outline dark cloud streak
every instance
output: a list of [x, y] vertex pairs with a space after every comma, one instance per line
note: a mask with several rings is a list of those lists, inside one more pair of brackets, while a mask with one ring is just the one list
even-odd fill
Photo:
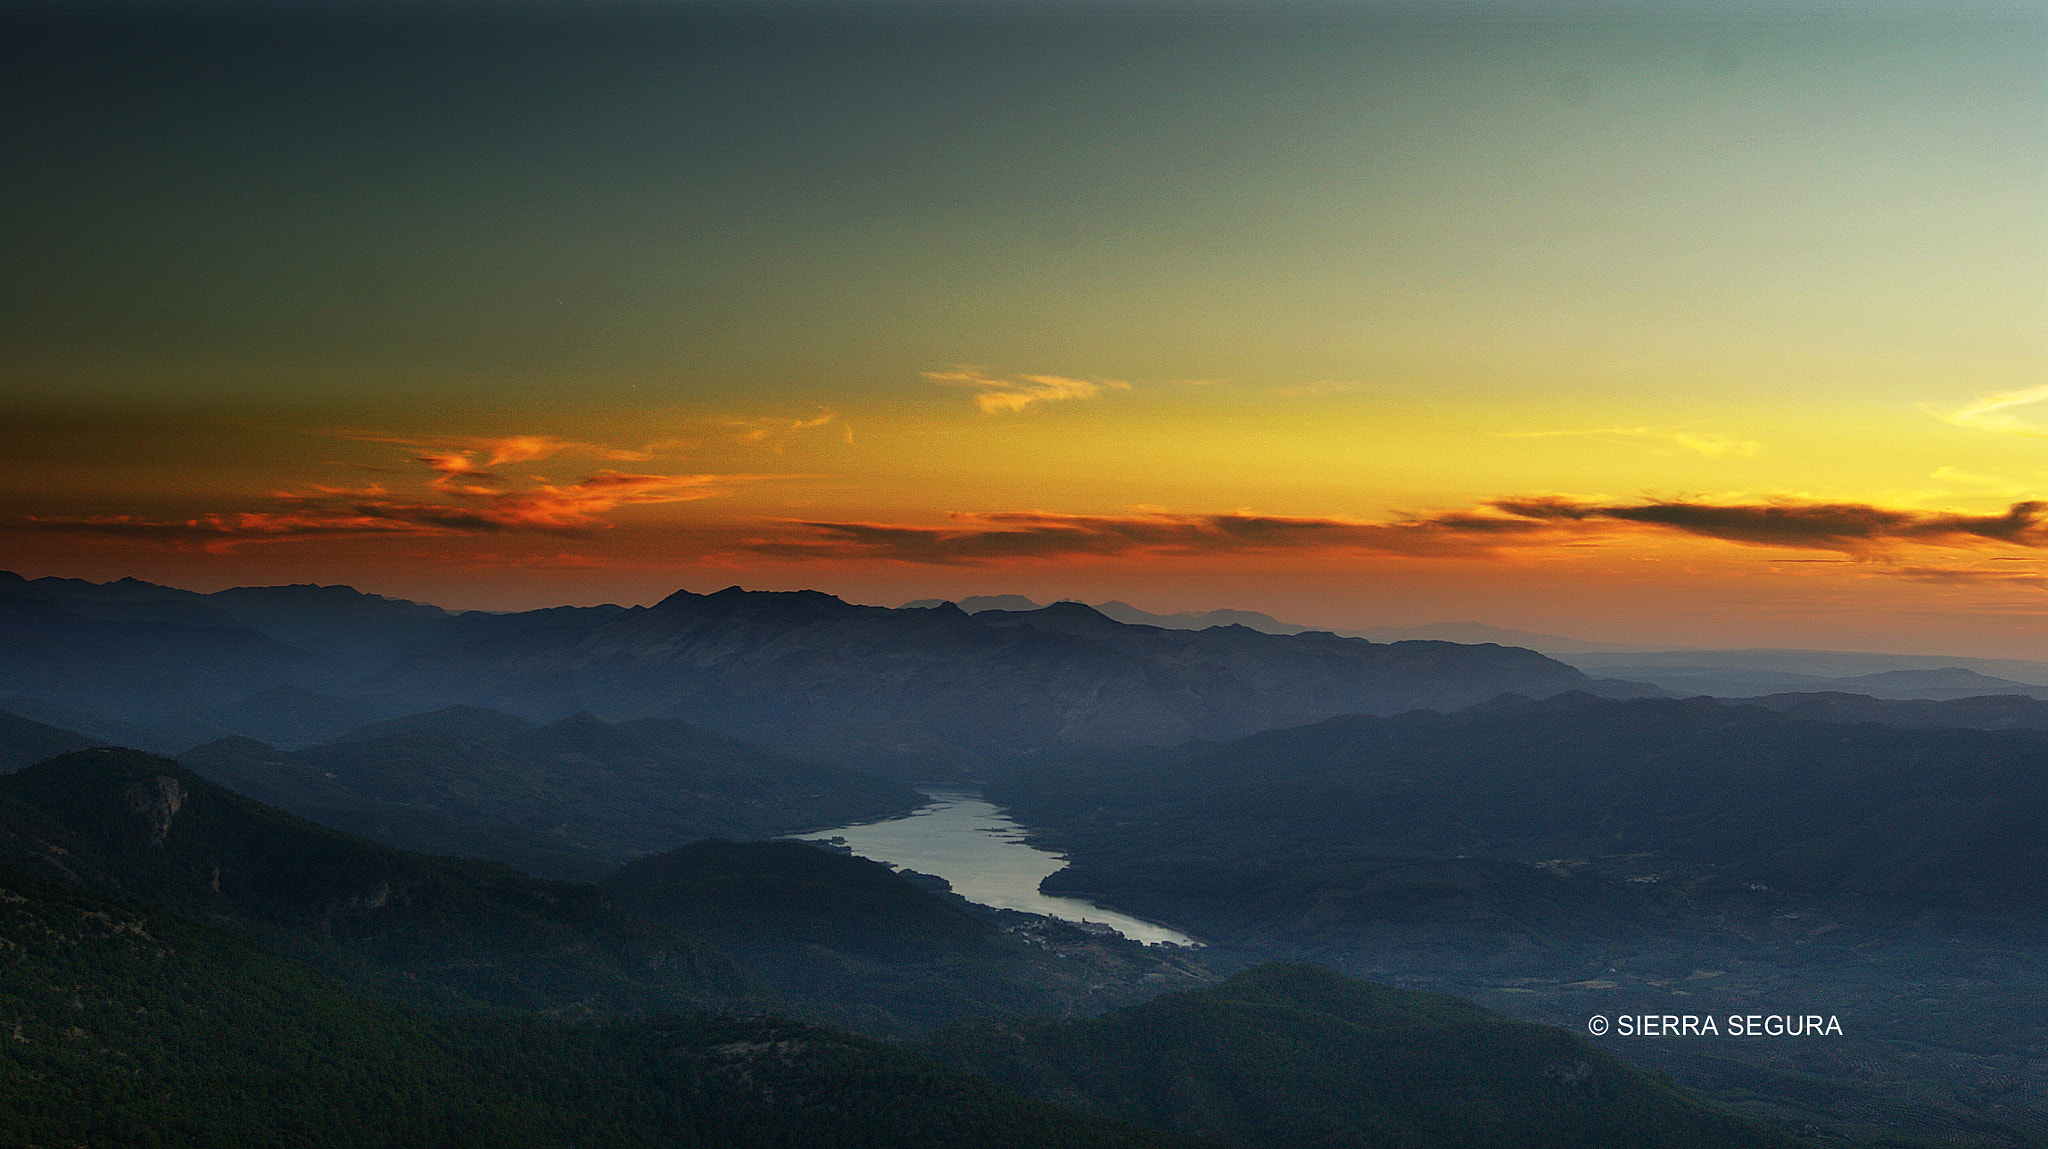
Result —
[[1604, 504], [1553, 497], [1494, 499], [1481, 510], [1452, 511], [1382, 523], [1330, 518], [1294, 518], [1240, 514], [1210, 515], [1074, 516], [1032, 512], [956, 514], [951, 525], [932, 527], [866, 522], [795, 521], [781, 524], [778, 534], [746, 543], [744, 551], [777, 557], [875, 559], [934, 565], [972, 565], [1009, 559], [1051, 559], [1073, 556], [1261, 554], [1287, 552], [1360, 553], [1415, 557], [1458, 557], [1584, 543], [1619, 534], [1676, 534], [1752, 546], [1825, 551], [1861, 559], [1877, 558], [1903, 546], [1965, 548], [2004, 545], [2033, 548], [2048, 546], [2042, 502], [2015, 503], [2004, 514], [1979, 516], [1886, 508], [1866, 504], [1775, 502], [1736, 505], [1665, 499], [1639, 504]]
[[1866, 504], [1782, 502], [1726, 505], [1679, 501], [1659, 501], [1633, 506], [1598, 505], [1553, 498], [1495, 501], [1490, 505], [1509, 514], [1531, 519], [1576, 522], [1610, 521], [1642, 524], [1741, 544], [1823, 550], [1867, 556], [1899, 544], [1962, 546], [1997, 544], [2031, 547], [2048, 546], [2048, 525], [2041, 522], [2042, 502], [2015, 502], [2004, 514], [1977, 516], [1882, 508]]

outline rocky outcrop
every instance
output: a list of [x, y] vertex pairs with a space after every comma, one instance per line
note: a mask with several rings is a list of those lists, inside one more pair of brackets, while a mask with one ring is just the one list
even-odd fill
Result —
[[167, 775], [157, 775], [148, 779], [132, 782], [123, 793], [128, 807], [143, 818], [147, 829], [148, 840], [151, 847], [162, 847], [172, 823], [186, 798], [186, 790], [177, 780]]

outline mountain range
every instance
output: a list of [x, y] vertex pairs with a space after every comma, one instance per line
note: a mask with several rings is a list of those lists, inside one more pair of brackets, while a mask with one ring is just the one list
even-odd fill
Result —
[[[52, 1142], [160, 1138], [227, 1104], [207, 1072], [260, 1079], [278, 1121], [181, 1144], [343, 1143], [391, 1104], [410, 1143], [459, 1143], [435, 1089], [500, 1108], [500, 1143], [564, 1143], [563, 1118], [536, 1109], [543, 1094], [614, 1144], [947, 1143], [947, 1107], [986, 1144], [1013, 1114], [1016, 1143], [1151, 1144], [1200, 1135], [1233, 1144], [1775, 1143], [1601, 1057], [1651, 1064], [1781, 1129], [1893, 1145], [1901, 1135], [2003, 1147], [2048, 1141], [2026, 1100], [2048, 1086], [2034, 1050], [2048, 1039], [2038, 826], [2048, 820], [2048, 702], [2027, 695], [2027, 664], [1788, 651], [1544, 653], [1485, 642], [1377, 641], [1292, 627], [1251, 611], [1150, 615], [1134, 607], [992, 598], [884, 610], [811, 592], [679, 594], [653, 606], [458, 613], [335, 587], [242, 588], [203, 595], [150, 584], [1, 577], [0, 594], [0, 922], [0, 988], [26, 1003], [69, 975], [75, 1022], [36, 999], [13, 1046], [0, 1041], [0, 1130]], [[936, 879], [773, 837], [915, 809], [914, 780], [977, 782], [1069, 866], [1045, 885], [1192, 932], [1206, 947], [1169, 950], [961, 901]], [[1522, 1018], [1582, 1032], [1588, 1013], [1849, 1002], [1850, 1036], [1832, 1044], [1588, 1045], [1410, 989], [1451, 990]], [[1740, 704], [1588, 676], [1618, 667], [1794, 685]], [[1008, 1091], [820, 1025], [887, 1037], [1009, 1083]], [[1157, 1134], [1033, 1109], [1016, 1090]], [[1261, 966], [1281, 957], [1390, 982], [1367, 988], [1325, 971]], [[870, 1073], [897, 1114], [847, 1100]], [[551, 1083], [541, 1092], [462, 1067], [464, 1060]], [[628, 1096], [605, 1076], [649, 1081]]]
[[587, 710], [603, 720], [676, 719], [818, 761], [916, 778], [978, 773], [986, 762], [1068, 746], [1161, 745], [1193, 737], [1230, 737], [1343, 713], [1462, 707], [1509, 690], [1540, 697], [1569, 689], [1637, 695], [1647, 688], [1598, 680], [1527, 649], [1434, 642], [1379, 644], [1322, 633], [1275, 635], [1236, 625], [1189, 631], [1121, 623], [1078, 603], [970, 614], [948, 604], [920, 610], [856, 606], [817, 592], [679, 592], [649, 608], [562, 608], [509, 615], [458, 614], [333, 587], [242, 588], [202, 595], [127, 580], [106, 584], [0, 577], [0, 708], [66, 728], [139, 734], [144, 748], [169, 753], [231, 734], [298, 747], [339, 733], [339, 726], [459, 704], [486, 707], [547, 723]]
[[1023, 612], [860, 607], [814, 592], [748, 592], [733, 588], [709, 596], [679, 592], [653, 607], [612, 619], [440, 646], [367, 680], [363, 689], [385, 699], [428, 697], [534, 715], [586, 709], [606, 718], [658, 716], [682, 719], [816, 760], [916, 778], [983, 770], [989, 761], [1033, 755], [1054, 747], [1165, 744], [1198, 737], [1223, 737], [1350, 712], [1393, 713], [1418, 707], [1459, 707], [1514, 689], [1542, 696], [1570, 689], [1640, 692], [1627, 684], [1602, 684], [1561, 663], [1522, 649], [1434, 643], [1376, 644], [1324, 634], [1271, 635], [1236, 626], [1185, 632], [1119, 623], [1079, 603], [1062, 603]]

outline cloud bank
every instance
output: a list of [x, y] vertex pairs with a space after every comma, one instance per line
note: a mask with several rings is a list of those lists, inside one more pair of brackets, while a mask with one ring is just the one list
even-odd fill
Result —
[[1870, 559], [1907, 547], [1967, 549], [1995, 546], [2048, 547], [2048, 528], [2040, 502], [2019, 502], [1998, 516], [1934, 513], [1850, 503], [1785, 502], [1720, 504], [1674, 499], [1619, 505], [1546, 496], [1492, 500], [1474, 509], [1410, 517], [1391, 522], [1230, 514], [1184, 515], [1154, 512], [1130, 516], [1081, 516], [1034, 512], [958, 513], [944, 526], [793, 520], [744, 547], [754, 553], [787, 558], [876, 559], [933, 565], [962, 565], [1079, 556], [1349, 553], [1418, 557], [1458, 557], [1538, 549], [1618, 536], [1678, 535], [1753, 546], [1819, 551]]

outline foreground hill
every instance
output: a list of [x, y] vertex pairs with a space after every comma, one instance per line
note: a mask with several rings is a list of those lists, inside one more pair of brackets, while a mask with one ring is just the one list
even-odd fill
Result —
[[826, 1018], [864, 1032], [897, 1036], [963, 1017], [1018, 1013], [1067, 1016], [1130, 1003], [1169, 989], [1200, 986], [1214, 979], [1184, 956], [1047, 920], [1009, 930], [873, 861], [791, 841], [737, 843], [708, 839], [627, 864], [601, 881], [600, 888], [621, 909], [732, 953], [785, 997], [822, 1011]]
[[1052, 1146], [1094, 1149], [1195, 1144], [1068, 1113], [894, 1049], [823, 1028], [770, 1018], [672, 1017], [629, 1023], [563, 1025], [529, 1017], [424, 1015], [362, 998], [298, 964], [176, 915], [138, 908], [0, 868], [0, 996], [12, 1029], [0, 1048], [0, 1141], [25, 1145], [169, 1145], [229, 1149], [290, 1145], [316, 1149], [604, 1145], [621, 1149], [820, 1145], [929, 1147]]
[[1523, 649], [1430, 642], [1378, 644], [1326, 634], [1273, 635], [1235, 626], [1187, 631], [1121, 624], [1079, 603], [970, 615], [953, 606], [895, 610], [851, 605], [819, 592], [750, 592], [732, 588], [709, 596], [679, 592], [654, 607], [441, 647], [412, 658], [365, 685], [391, 705], [469, 704], [551, 719], [584, 709], [610, 719], [662, 716], [702, 725], [814, 760], [888, 770], [907, 777], [981, 768], [990, 760], [1064, 746], [1118, 747], [1236, 736], [1346, 713], [1395, 713], [1419, 707], [1457, 708], [1512, 690], [1535, 696], [1602, 687], [1573, 668]]
[[337, 828], [408, 850], [486, 858], [546, 876], [589, 880], [628, 860], [702, 837], [767, 837], [907, 813], [925, 803], [923, 795], [900, 783], [799, 760], [674, 720], [646, 719], [615, 725], [582, 713], [544, 726], [483, 708], [452, 707], [366, 725], [328, 744], [288, 753], [243, 737], [223, 740], [182, 752], [180, 762], [238, 792]]
[[1450, 715], [1354, 716], [1238, 740], [1046, 764], [1003, 779], [988, 791], [1026, 824], [1047, 829], [1072, 866], [1047, 883], [1197, 929], [1332, 934], [1390, 918], [1442, 918], [1473, 898], [1495, 897], [1502, 917], [1525, 923], [1569, 909], [1589, 928], [1588, 906], [1619, 891], [1742, 891], [1753, 883], [1832, 900], [1859, 899], [1905, 912], [1936, 911], [2024, 923], [2048, 892], [2048, 857], [2037, 828], [2048, 821], [2048, 745], [2034, 735], [1961, 730], [1909, 730], [1809, 721], [1705, 699], [1612, 701], [1581, 696], [1490, 704]]
[[128, 750], [101, 749], [60, 756], [0, 778], [0, 864], [218, 923], [381, 994], [418, 1003], [558, 1010], [628, 1011], [756, 1002], [767, 997], [727, 958], [667, 931], [620, 916], [589, 885], [538, 880], [496, 864], [406, 853], [318, 826], [224, 790], [168, 760]]
[[1268, 964], [1203, 991], [1174, 994], [1087, 1020], [1066, 1023], [992, 1022], [949, 1029], [921, 1046], [934, 1056], [1063, 1105], [1160, 1128], [1208, 1136], [1243, 1149], [1290, 1149], [1308, 1145], [1365, 1149], [1454, 1146], [1464, 1149], [1655, 1147], [1662, 1149], [1787, 1149], [1802, 1142], [1695, 1101], [1558, 1029], [1512, 1021], [1458, 999], [1372, 985], [1309, 966]]

